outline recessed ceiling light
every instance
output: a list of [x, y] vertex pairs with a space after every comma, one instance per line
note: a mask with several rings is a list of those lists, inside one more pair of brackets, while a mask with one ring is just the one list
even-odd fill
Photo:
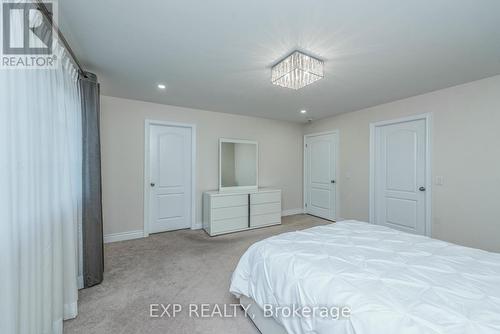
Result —
[[166, 89], [166, 85], [164, 84], [159, 84], [156, 86], [160, 89]]
[[301, 114], [305, 114], [308, 112], [305, 110], [301, 110], [300, 112]]
[[276, 85], [297, 90], [306, 86], [324, 77], [323, 61], [310, 56], [298, 51], [295, 51], [271, 68], [271, 80], [274, 85]]

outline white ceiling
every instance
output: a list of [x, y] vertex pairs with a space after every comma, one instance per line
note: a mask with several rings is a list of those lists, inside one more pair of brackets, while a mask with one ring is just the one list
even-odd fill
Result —
[[[306, 117], [298, 113], [300, 109], [308, 109], [308, 116], [317, 119], [336, 114], [355, 110], [495, 75], [500, 73], [500, 1], [496, 0], [278, 0], [177, 0], [132, 1], [128, 0], [60, 0], [59, 5], [59, 23], [70, 44], [85, 67], [99, 75], [103, 94], [166, 104], [294, 121], [304, 121]], [[297, 92], [270, 84], [270, 66], [296, 49], [303, 50], [325, 61], [325, 78]], [[157, 90], [156, 85], [161, 82], [167, 85], [166, 91]]]

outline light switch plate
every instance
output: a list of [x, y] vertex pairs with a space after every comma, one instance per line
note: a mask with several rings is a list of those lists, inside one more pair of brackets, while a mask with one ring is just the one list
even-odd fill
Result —
[[440, 186], [444, 185], [444, 177], [442, 176], [436, 176], [435, 180], [435, 184]]

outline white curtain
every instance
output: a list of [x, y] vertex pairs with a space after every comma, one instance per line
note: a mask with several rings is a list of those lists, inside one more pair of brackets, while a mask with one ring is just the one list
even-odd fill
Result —
[[24, 69], [10, 70], [0, 69], [0, 298], [0, 334], [62, 333], [63, 320], [77, 316], [77, 278], [78, 264], [77, 227], [81, 218], [81, 154], [82, 150], [81, 127], [81, 104], [76, 71], [63, 49], [57, 45], [57, 55], [61, 62], [57, 69]]

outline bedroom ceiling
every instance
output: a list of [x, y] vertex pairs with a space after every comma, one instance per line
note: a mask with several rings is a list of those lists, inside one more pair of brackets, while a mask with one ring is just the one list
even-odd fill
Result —
[[[303, 0], [245, 1], [223, 0], [206, 1], [200, 0], [151, 0], [142, 2], [126, 0], [60, 0], [59, 5], [59, 23], [70, 44], [85, 67], [99, 75], [103, 94], [113, 96], [193, 108], [301, 122], [310, 117], [317, 119], [340, 113], [351, 111], [495, 75], [500, 73], [500, 0], [415, 0], [407, 1], [395, 0], [365, 1]], [[270, 67], [296, 49], [302, 50], [325, 61], [325, 78], [298, 91], [271, 85]], [[156, 87], [163, 82], [167, 87], [163, 91]], [[306, 108], [307, 116], [299, 113]]]

